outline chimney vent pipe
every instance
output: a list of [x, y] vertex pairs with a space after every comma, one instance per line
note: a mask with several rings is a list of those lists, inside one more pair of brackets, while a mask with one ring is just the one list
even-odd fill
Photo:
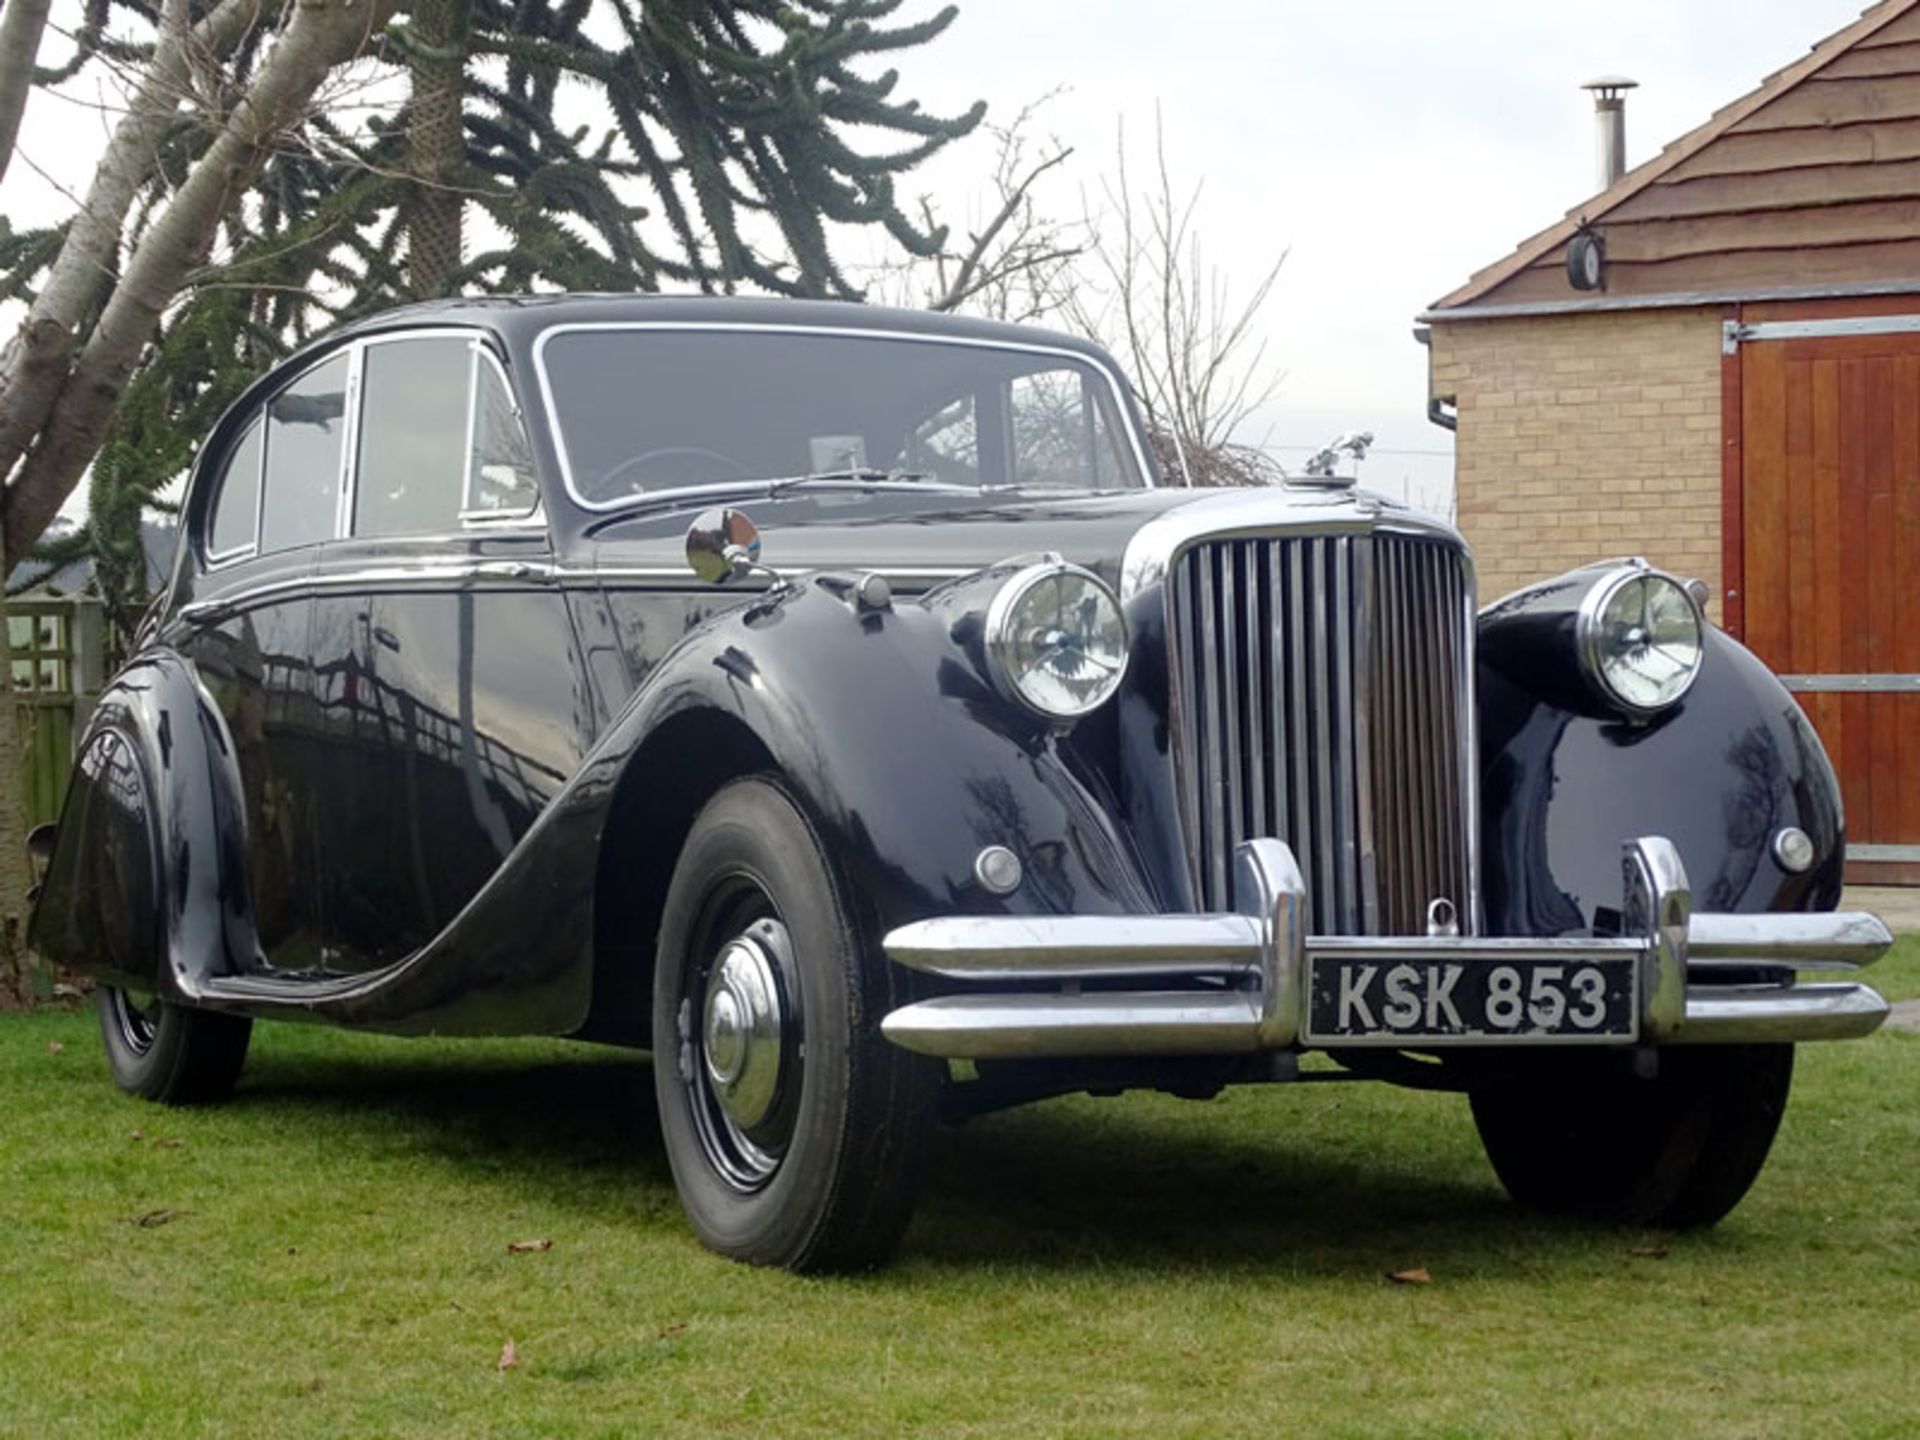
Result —
[[1595, 101], [1599, 188], [1604, 191], [1618, 181], [1626, 171], [1626, 140], [1625, 111], [1627, 92], [1638, 87], [1638, 81], [1615, 75], [1601, 77], [1585, 84], [1582, 88], [1593, 93]]

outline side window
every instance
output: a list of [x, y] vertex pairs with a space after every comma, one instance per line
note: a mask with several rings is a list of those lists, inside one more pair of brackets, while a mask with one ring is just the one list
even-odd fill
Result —
[[262, 455], [262, 423], [257, 417], [248, 426], [230, 452], [216, 492], [206, 548], [208, 556], [215, 559], [228, 557], [252, 548], [256, 538]]
[[457, 528], [465, 467], [472, 357], [468, 341], [458, 337], [428, 337], [370, 344], [365, 350], [352, 534], [370, 536], [444, 532]]
[[471, 518], [522, 515], [534, 509], [539, 495], [530, 447], [518, 413], [506, 385], [496, 366], [475, 348], [472, 359], [475, 389], [471, 447], [468, 459], [462, 514]]
[[269, 403], [259, 548], [266, 551], [307, 544], [332, 537], [334, 532], [346, 416], [348, 357], [343, 353], [307, 372]]

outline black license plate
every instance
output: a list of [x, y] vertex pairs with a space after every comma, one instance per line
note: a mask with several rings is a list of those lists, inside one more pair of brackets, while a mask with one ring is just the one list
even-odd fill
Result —
[[1638, 1032], [1637, 961], [1630, 957], [1560, 961], [1532, 958], [1498, 961], [1419, 957], [1390, 962], [1318, 954], [1311, 959], [1307, 1040], [1323, 1045], [1387, 1044], [1403, 1046], [1513, 1042], [1540, 1044], [1611, 1042], [1635, 1038]]

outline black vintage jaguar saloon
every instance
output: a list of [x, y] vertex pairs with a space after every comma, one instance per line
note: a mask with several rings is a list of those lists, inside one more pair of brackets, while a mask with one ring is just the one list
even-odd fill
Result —
[[1127, 385], [1099, 348], [1029, 329], [841, 304], [557, 296], [400, 309], [323, 339], [260, 380], [210, 434], [189, 482], [178, 561], [135, 653], [94, 710], [44, 875], [31, 938], [45, 956], [97, 977], [106, 1052], [122, 1087], [159, 1102], [211, 1101], [236, 1085], [254, 1019], [310, 1019], [407, 1034], [569, 1036], [650, 1048], [665, 1148], [693, 1230], [725, 1255], [803, 1269], [883, 1259], [904, 1229], [930, 1124], [1053, 1094], [1152, 1087], [1200, 1098], [1248, 1081], [1362, 1077], [1465, 1093], [1497, 1175], [1522, 1204], [1637, 1224], [1704, 1225], [1727, 1213], [1757, 1177], [1787, 1098], [1795, 1043], [1868, 1034], [1888, 1007], [1849, 975], [1890, 943], [1873, 916], [1839, 914], [1843, 825], [1833, 772], [1797, 703], [1745, 649], [1704, 621], [1698, 589], [1633, 559], [1595, 565], [1478, 608], [1470, 552], [1447, 523], [1332, 480], [1222, 493], [1172, 487], [1158, 472]]

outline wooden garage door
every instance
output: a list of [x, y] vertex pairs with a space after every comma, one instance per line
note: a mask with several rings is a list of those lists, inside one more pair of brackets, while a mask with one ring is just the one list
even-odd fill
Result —
[[1799, 694], [1842, 778], [1849, 832], [1850, 880], [1920, 882], [1920, 316], [1863, 319], [1765, 323], [1734, 328], [1739, 366], [1743, 633], [1746, 641]]

